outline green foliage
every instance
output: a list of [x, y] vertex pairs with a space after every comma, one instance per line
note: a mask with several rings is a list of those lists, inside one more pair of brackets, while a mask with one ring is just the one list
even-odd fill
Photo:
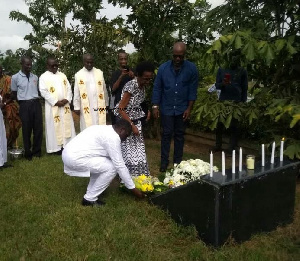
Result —
[[177, 38], [174, 34], [180, 28], [180, 26], [188, 16], [189, 18], [192, 11], [192, 4], [187, 0], [158, 1], [154, 0], [149, 1], [147, 0], [138, 1], [128, 0], [120, 0], [118, 1], [113, 0], [108, 1], [114, 5], [118, 4], [131, 8], [132, 13], [128, 15], [127, 21], [128, 37], [138, 51], [139, 56], [139, 60], [148, 60], [153, 61], [157, 66], [170, 58], [171, 50], [172, 47]]
[[[69, 79], [72, 79], [76, 71], [83, 67], [82, 56], [85, 52], [89, 52], [95, 57], [95, 65], [104, 71], [104, 75], [107, 80], [114, 66], [114, 57], [118, 49], [128, 42], [122, 26], [124, 21], [120, 18], [109, 21], [105, 18], [97, 18], [97, 14], [102, 8], [100, 0], [85, 1], [81, 0], [70, 0], [66, 1], [58, 0], [46, 0], [40, 1], [32, 0], [27, 2], [29, 9], [29, 17], [17, 11], [10, 12], [10, 18], [17, 21], [23, 21], [32, 25], [32, 32], [24, 38], [28, 40], [33, 51], [33, 56], [35, 67], [35, 72], [39, 75], [45, 71], [45, 66], [46, 58], [50, 55], [54, 55], [60, 60], [60, 69], [67, 75]], [[80, 21], [81, 25], [76, 25], [66, 28], [65, 20], [68, 14], [73, 14], [72, 18]]]

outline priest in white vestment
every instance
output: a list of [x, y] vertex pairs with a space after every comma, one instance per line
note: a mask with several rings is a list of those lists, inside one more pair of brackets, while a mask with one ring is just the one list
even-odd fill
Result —
[[4, 123], [3, 116], [1, 109], [3, 106], [2, 102], [2, 98], [0, 95], [0, 167], [2, 167], [7, 161], [7, 145], [6, 132]]
[[39, 88], [41, 95], [45, 100], [45, 124], [46, 146], [47, 153], [52, 153], [61, 154], [62, 149], [72, 138], [76, 136], [72, 114], [70, 107], [70, 104], [72, 100], [72, 92], [70, 84], [65, 74], [58, 72], [58, 64], [56, 58], [47, 58], [47, 71], [39, 77]]
[[87, 206], [100, 206], [104, 204], [98, 197], [109, 185], [118, 172], [126, 187], [137, 197], [143, 197], [143, 194], [136, 188], [122, 157], [121, 146], [121, 141], [123, 141], [133, 132], [130, 123], [123, 118], [114, 125], [100, 125], [90, 126], [76, 136], [65, 148], [62, 153], [62, 157], [64, 164], [64, 171], [68, 176], [90, 177], [90, 181], [88, 185], [86, 193], [83, 198], [82, 205]]
[[79, 71], [75, 74], [74, 95], [73, 103], [74, 107], [74, 112], [78, 115], [80, 115], [80, 130], [82, 131], [86, 128], [92, 125], [106, 125], [106, 108], [109, 104], [109, 99], [107, 91], [105, 82], [102, 71], [94, 67], [94, 61], [93, 56], [89, 54], [84, 54], [83, 59], [84, 67]]

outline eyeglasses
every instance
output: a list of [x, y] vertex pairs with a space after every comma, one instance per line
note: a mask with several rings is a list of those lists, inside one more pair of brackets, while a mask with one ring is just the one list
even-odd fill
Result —
[[184, 55], [173, 55], [173, 58], [176, 59], [177, 58], [184, 59]]

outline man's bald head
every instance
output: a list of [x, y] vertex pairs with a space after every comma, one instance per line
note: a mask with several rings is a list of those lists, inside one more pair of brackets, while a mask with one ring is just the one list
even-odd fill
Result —
[[185, 55], [186, 49], [186, 44], [182, 42], [176, 42], [173, 47], [173, 52], [176, 51], [183, 51]]
[[93, 69], [94, 65], [94, 59], [92, 55], [87, 53], [88, 54], [84, 54], [83, 57], [83, 59], [84, 67], [89, 71]]
[[173, 47], [173, 63], [174, 67], [176, 70], [180, 69], [180, 68], [184, 61], [186, 50], [186, 44], [182, 42], [176, 42]]

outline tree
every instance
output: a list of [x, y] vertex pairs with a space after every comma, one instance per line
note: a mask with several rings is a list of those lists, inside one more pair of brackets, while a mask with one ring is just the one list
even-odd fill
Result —
[[0, 62], [6, 74], [13, 74], [17, 73], [20, 69], [21, 68], [20, 61], [21, 57], [25, 55], [29, 55], [31, 54], [31, 50], [27, 50], [21, 48], [17, 49], [15, 53], [11, 50], [6, 50], [4, 54], [1, 55]]
[[[33, 57], [35, 61], [35, 72], [39, 75], [44, 72], [46, 58], [50, 55], [54, 55], [60, 60], [60, 69], [66, 73], [69, 78], [73, 77], [76, 71], [82, 67], [82, 54], [89, 51], [95, 58], [96, 62], [96, 66], [105, 71], [106, 76], [113, 66], [112, 54], [126, 42], [126, 38], [123, 33], [122, 26], [123, 20], [119, 18], [109, 21], [105, 18], [96, 18], [102, 7], [102, 1], [96, 0], [85, 1], [81, 0], [28, 0], [26, 2], [29, 7], [29, 17], [17, 11], [10, 12], [10, 18], [17, 21], [23, 21], [32, 25], [32, 32], [24, 38], [28, 40], [33, 52]], [[73, 20], [77, 19], [81, 24], [67, 27], [65, 22], [67, 14], [72, 15]]]
[[[300, 69], [299, 20], [297, 16], [299, 12], [299, 2], [286, 0], [282, 1], [256, 0], [258, 1], [236, 0], [229, 0], [223, 6], [213, 9], [207, 17], [207, 25], [211, 20], [210, 29], [218, 32], [221, 36], [212, 43], [208, 49], [204, 58], [209, 65], [224, 66], [228, 61], [229, 54], [234, 50], [240, 50], [242, 55], [242, 63], [248, 69], [249, 77], [254, 79], [254, 86], [249, 90], [256, 98], [246, 106], [239, 106], [234, 109], [230, 109], [222, 121], [226, 127], [233, 117], [242, 121], [247, 120], [247, 127], [254, 128], [253, 121], [256, 125], [256, 131], [261, 139], [268, 132], [267, 139], [278, 139], [283, 136], [288, 138], [286, 154], [292, 158], [295, 157], [300, 158], [300, 142], [298, 136], [300, 129], [300, 80], [299, 76]], [[215, 128], [215, 118], [223, 109], [218, 105], [214, 106], [209, 99], [205, 106], [211, 110], [206, 111], [204, 105], [197, 103], [195, 116], [197, 120], [205, 119], [208, 127]]]
[[113, 5], [119, 4], [128, 8], [131, 8], [132, 12], [127, 19], [127, 25], [129, 40], [133, 43], [139, 54], [141, 60], [151, 60], [157, 65], [169, 59], [171, 52], [171, 48], [176, 40], [178, 39], [177, 35], [181, 25], [184, 21], [192, 12], [192, 4], [187, 0], [172, 0], [168, 1], [156, 0], [144, 0], [140, 1], [128, 0], [110, 0], [109, 2], [115, 4]]

